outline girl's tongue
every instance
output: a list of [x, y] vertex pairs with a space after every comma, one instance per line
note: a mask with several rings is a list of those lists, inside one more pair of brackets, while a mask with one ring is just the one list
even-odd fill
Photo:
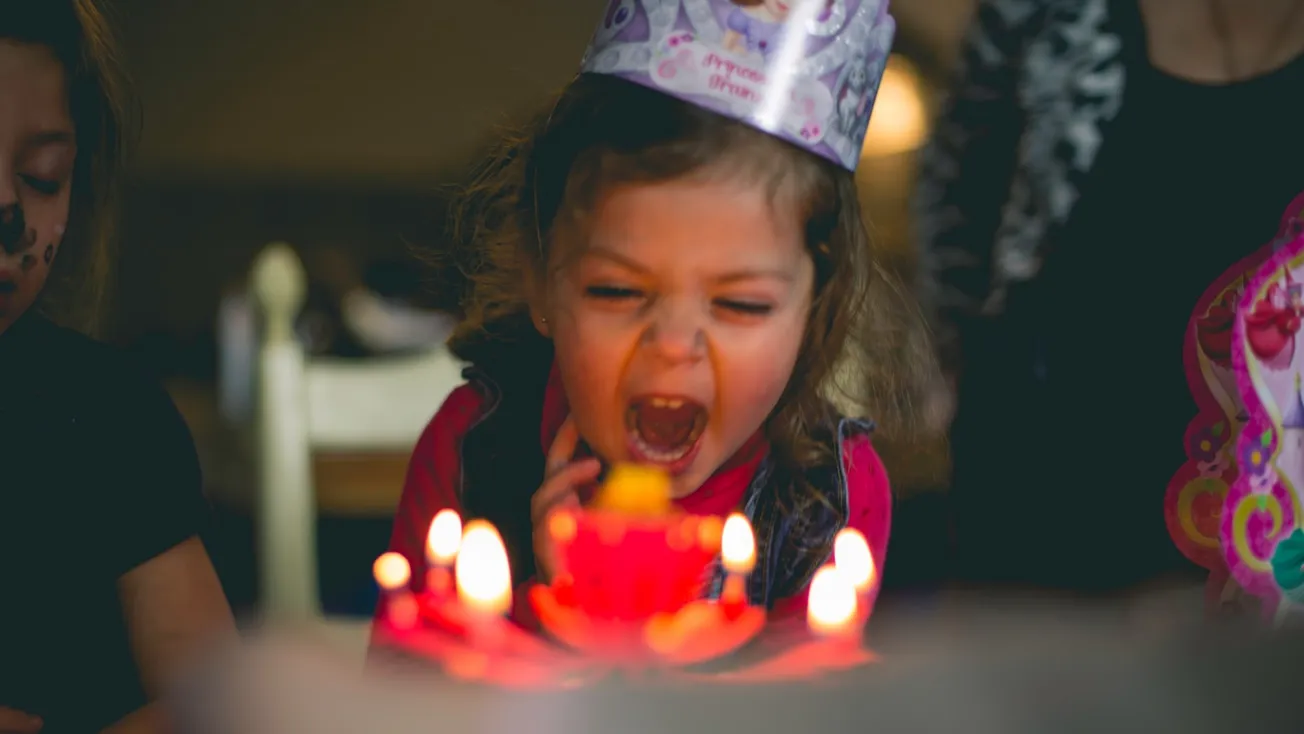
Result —
[[700, 434], [706, 412], [700, 404], [683, 398], [649, 397], [636, 400], [631, 406], [628, 417], [630, 426], [641, 442], [657, 452], [672, 453], [690, 446]]

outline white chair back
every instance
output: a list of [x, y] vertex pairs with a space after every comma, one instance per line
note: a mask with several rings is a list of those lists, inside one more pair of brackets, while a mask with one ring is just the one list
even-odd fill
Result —
[[258, 462], [256, 516], [263, 616], [279, 622], [304, 622], [321, 618], [316, 558], [316, 500], [311, 473], [313, 451], [408, 451], [449, 393], [462, 383], [462, 364], [441, 345], [413, 355], [355, 360], [308, 358], [294, 333], [294, 323], [306, 299], [307, 281], [300, 261], [288, 244], [271, 244], [257, 257], [252, 274], [252, 291], [263, 321], [259, 358], [255, 443]]

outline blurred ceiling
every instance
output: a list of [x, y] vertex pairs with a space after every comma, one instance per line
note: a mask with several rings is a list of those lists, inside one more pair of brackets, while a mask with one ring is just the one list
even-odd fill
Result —
[[[270, 179], [437, 181], [462, 168], [480, 152], [496, 126], [533, 110], [570, 78], [605, 0], [383, 0], [322, 2], [318, 0], [116, 0], [117, 14], [145, 110], [145, 128], [136, 171], [144, 178], [232, 177]], [[904, 34], [945, 58], [966, 19], [972, 0], [894, 0], [893, 9]]]

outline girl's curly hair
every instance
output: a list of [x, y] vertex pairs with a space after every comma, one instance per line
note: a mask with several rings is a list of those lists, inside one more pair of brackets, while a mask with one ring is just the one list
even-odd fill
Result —
[[[807, 248], [815, 266], [814, 291], [802, 348], [786, 389], [765, 426], [776, 459], [801, 483], [802, 470], [831, 465], [837, 455], [829, 434], [839, 407], [875, 411], [875, 418], [898, 433], [914, 426], [913, 407], [922, 376], [932, 372], [932, 355], [917, 307], [898, 281], [877, 264], [864, 224], [853, 174], [763, 132], [638, 85], [608, 76], [581, 75], [565, 89], [548, 115], [508, 137], [480, 169], [453, 208], [453, 246], [437, 262], [460, 271], [462, 319], [449, 344], [455, 352], [506, 322], [521, 319], [529, 310], [528, 288], [544, 276], [557, 220], [581, 221], [603, 191], [615, 185], [665, 181], [705, 171], [737, 176], [768, 186], [774, 202], [800, 206]], [[820, 487], [798, 487], [796, 502], [825, 501]]]

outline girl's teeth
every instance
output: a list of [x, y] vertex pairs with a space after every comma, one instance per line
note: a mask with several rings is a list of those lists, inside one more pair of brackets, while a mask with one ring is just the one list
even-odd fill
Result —
[[679, 450], [672, 452], [665, 452], [652, 447], [642, 440], [640, 436], [634, 433], [633, 438], [641, 453], [648, 458], [654, 461], [664, 463], [670, 463], [684, 457], [696, 442], [690, 443]]
[[661, 408], [678, 409], [684, 405], [684, 400], [677, 398], [669, 398], [654, 397], [649, 399], [649, 402], [652, 407]]

